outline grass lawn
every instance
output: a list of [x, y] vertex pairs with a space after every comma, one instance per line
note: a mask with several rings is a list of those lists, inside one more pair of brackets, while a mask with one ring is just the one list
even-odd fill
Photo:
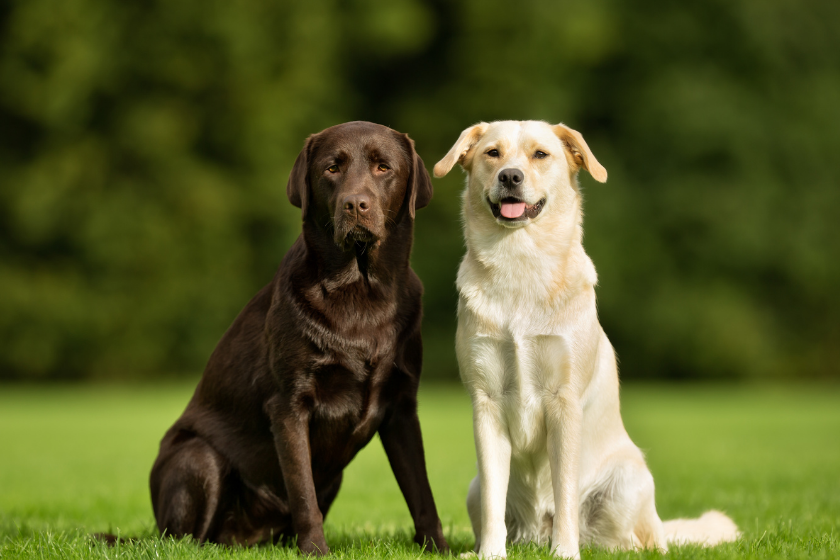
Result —
[[[708, 550], [690, 546], [670, 549], [669, 558], [840, 558], [840, 386], [775, 387], [628, 385], [623, 388], [623, 417], [633, 440], [645, 450], [657, 485], [657, 506], [662, 519], [697, 515], [711, 507], [729, 512], [744, 533], [742, 540]], [[294, 549], [271, 546], [249, 549], [197, 545], [156, 538], [146, 480], [161, 436], [183, 408], [193, 389], [191, 385], [141, 386], [0, 387], [0, 558], [136, 558], [297, 557]], [[345, 483], [326, 522], [327, 540], [337, 558], [417, 557], [420, 550], [411, 543], [412, 523], [377, 439], [356, 458], [345, 474]], [[447, 537], [455, 553], [469, 550], [474, 542], [464, 504], [467, 485], [476, 472], [469, 402], [461, 386], [428, 386], [421, 391], [420, 410], [431, 482]], [[143, 537], [138, 542], [111, 549], [86, 536], [99, 530]], [[583, 549], [582, 558], [646, 558], [662, 556], [654, 552], [611, 553], [605, 550]], [[511, 558], [546, 558], [549, 550], [531, 545], [511, 548]]]

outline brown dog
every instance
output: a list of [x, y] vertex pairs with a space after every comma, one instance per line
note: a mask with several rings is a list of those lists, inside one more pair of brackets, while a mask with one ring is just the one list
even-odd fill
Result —
[[353, 122], [332, 127], [310, 137], [294, 165], [287, 187], [288, 199], [303, 212], [303, 233], [285, 256], [273, 281], [251, 300], [219, 342], [188, 407], [164, 437], [150, 477], [153, 506], [159, 530], [173, 536], [191, 535], [201, 542], [252, 544], [296, 536], [301, 552], [328, 554], [322, 522], [340, 487], [344, 467], [378, 432], [415, 524], [415, 540], [429, 550], [448, 551], [426, 473], [416, 402], [422, 355], [420, 327], [422, 284], [409, 266], [415, 210], [427, 205], [433, 193], [430, 179], [408, 136], [373, 123]]

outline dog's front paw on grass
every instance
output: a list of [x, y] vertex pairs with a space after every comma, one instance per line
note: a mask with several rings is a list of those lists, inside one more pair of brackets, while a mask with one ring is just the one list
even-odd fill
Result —
[[552, 553], [554, 557], [565, 559], [576, 560], [580, 560], [580, 553], [578, 547], [566, 546], [559, 545], [552, 548]]
[[309, 556], [325, 556], [331, 553], [323, 536], [319, 536], [299, 537], [297, 543], [301, 554]]
[[449, 555], [451, 552], [447, 542], [444, 537], [441, 530], [439, 529], [432, 535], [417, 533], [414, 538], [414, 542], [422, 547], [423, 551], [426, 553], [435, 553]]

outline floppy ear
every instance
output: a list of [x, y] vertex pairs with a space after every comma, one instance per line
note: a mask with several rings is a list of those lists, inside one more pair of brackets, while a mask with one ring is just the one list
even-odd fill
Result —
[[445, 176], [452, 168], [457, 163], [463, 166], [469, 152], [478, 142], [481, 136], [487, 131], [488, 123], [482, 122], [466, 129], [462, 132], [458, 139], [449, 151], [434, 167], [434, 177], [439, 178]]
[[403, 134], [404, 139], [408, 145], [409, 151], [412, 156], [412, 168], [408, 180], [404, 204], [408, 208], [411, 218], [414, 219], [416, 210], [427, 206], [431, 200], [433, 193], [433, 189], [431, 179], [425, 167], [423, 160], [416, 151], [414, 142], [407, 134]]
[[597, 160], [591, 151], [580, 133], [560, 123], [552, 127], [555, 133], [565, 145], [570, 163], [575, 171], [579, 170], [582, 167], [587, 170], [594, 179], [603, 183], [607, 181], [607, 171]]
[[424, 208], [428, 205], [432, 198], [433, 194], [433, 189], [431, 179], [421, 157], [415, 151], [413, 159], [412, 177], [410, 178], [408, 187], [410, 190], [408, 203], [411, 217], [414, 218], [416, 209]]
[[312, 141], [313, 135], [308, 138], [302, 150], [296, 160], [290, 173], [287, 185], [287, 195], [292, 205], [301, 208], [302, 212], [302, 219], [306, 218], [308, 206], [310, 189], [308, 171], [309, 173], [309, 152]]

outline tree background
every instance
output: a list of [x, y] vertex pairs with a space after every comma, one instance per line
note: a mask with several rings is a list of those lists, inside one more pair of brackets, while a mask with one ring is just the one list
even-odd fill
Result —
[[[840, 33], [840, 4], [832, 0], [704, 0], [699, 2], [502, 0], [339, 0], [222, 2], [218, 0], [7, 0], [0, 4], [0, 380], [122, 379], [195, 375], [241, 307], [268, 281], [300, 229], [300, 215], [284, 197], [287, 174], [307, 135], [346, 120], [371, 120], [411, 134], [429, 169], [446, 152], [463, 128], [481, 120], [536, 119], [565, 123], [580, 131], [611, 175], [606, 186], [580, 176], [585, 199], [585, 245], [599, 272], [599, 314], [617, 350], [624, 379], [840, 379]], [[456, 172], [435, 183], [433, 203], [418, 213], [413, 265], [425, 285], [425, 376], [454, 379], [455, 274], [463, 249], [458, 201], [464, 178]]]

